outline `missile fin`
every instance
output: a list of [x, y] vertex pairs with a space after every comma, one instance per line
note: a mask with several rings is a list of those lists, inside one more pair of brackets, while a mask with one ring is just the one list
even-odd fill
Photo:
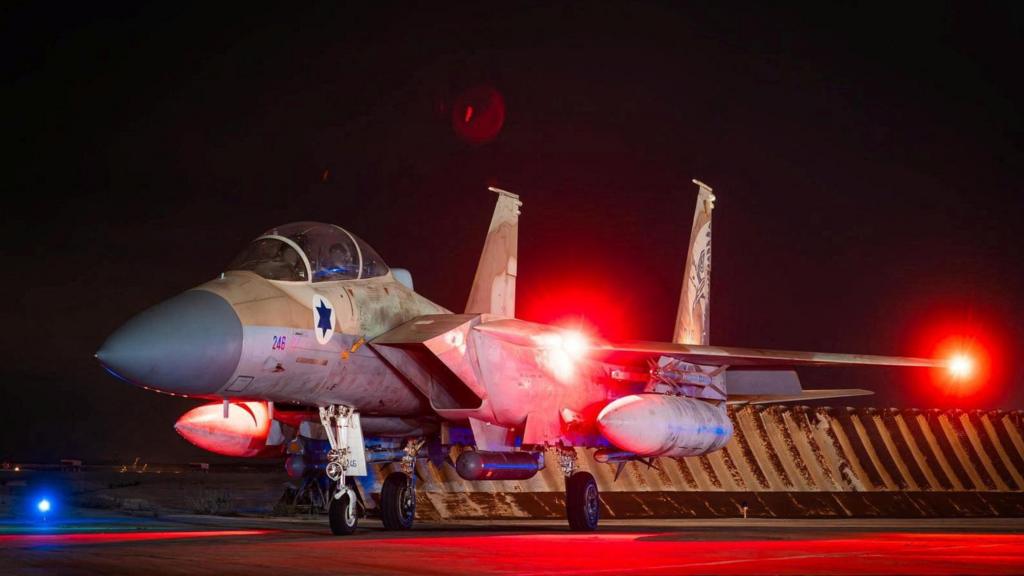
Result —
[[617, 463], [617, 464], [613, 482], [618, 480], [624, 468], [628, 461], [621, 461]]

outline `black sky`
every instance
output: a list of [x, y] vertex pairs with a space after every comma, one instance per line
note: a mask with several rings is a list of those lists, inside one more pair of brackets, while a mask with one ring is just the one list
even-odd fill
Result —
[[[872, 387], [872, 406], [1022, 408], [1024, 373], [1014, 358], [1024, 345], [1022, 68], [1024, 11], [1019, 4], [856, 5], [801, 8], [665, 4], [525, 4], [280, 6], [268, 9], [171, 4], [123, 7], [18, 2], [2, 9], [6, 149], [4, 324], [0, 458], [196, 458], [201, 453], [177, 438], [170, 426], [192, 403], [134, 389], [105, 375], [91, 357], [106, 336], [133, 314], [215, 275], [248, 240], [276, 224], [303, 219], [339, 223], [368, 240], [391, 265], [411, 268], [419, 292], [456, 311], [463, 306], [494, 200], [484, 187], [494, 183], [519, 193], [525, 202], [520, 231], [519, 306], [523, 318], [546, 321], [581, 314], [610, 338], [668, 339], [671, 332], [697, 176], [717, 191], [711, 341], [729, 345], [890, 354], [927, 354], [938, 333], [951, 330], [977, 335], [991, 350], [995, 366], [982, 392], [954, 400], [911, 372], [892, 370], [806, 371], [805, 387]], [[457, 95], [480, 83], [495, 86], [505, 97], [508, 118], [497, 139], [471, 146], [454, 135], [446, 112]]]

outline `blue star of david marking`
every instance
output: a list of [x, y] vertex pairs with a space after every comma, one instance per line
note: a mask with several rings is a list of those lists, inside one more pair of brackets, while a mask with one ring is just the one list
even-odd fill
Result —
[[320, 300], [319, 306], [315, 308], [318, 313], [318, 319], [317, 328], [322, 331], [322, 337], [326, 337], [328, 331], [333, 330], [332, 315], [333, 311], [327, 307], [324, 301]]

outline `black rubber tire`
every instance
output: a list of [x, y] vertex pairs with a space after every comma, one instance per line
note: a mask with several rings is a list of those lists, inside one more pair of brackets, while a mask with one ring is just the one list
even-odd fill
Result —
[[577, 472], [566, 480], [566, 514], [571, 531], [593, 531], [597, 528], [600, 516], [600, 500], [598, 488], [593, 476], [587, 472]]
[[414, 522], [416, 505], [415, 490], [406, 474], [399, 472], [395, 472], [388, 475], [383, 484], [380, 498], [380, 514], [385, 530], [408, 530], [412, 528]]
[[332, 534], [337, 535], [350, 535], [354, 533], [358, 525], [358, 505], [351, 515], [349, 513], [349, 500], [350, 496], [347, 494], [338, 499], [333, 498], [333, 494], [331, 494], [328, 512], [329, 522]]

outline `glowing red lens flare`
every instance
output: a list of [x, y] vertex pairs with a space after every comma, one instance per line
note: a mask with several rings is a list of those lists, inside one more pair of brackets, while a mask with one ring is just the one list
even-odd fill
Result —
[[966, 354], [960, 353], [950, 358], [948, 368], [951, 375], [954, 379], [959, 380], [970, 378], [974, 371], [974, 362], [972, 358]]

